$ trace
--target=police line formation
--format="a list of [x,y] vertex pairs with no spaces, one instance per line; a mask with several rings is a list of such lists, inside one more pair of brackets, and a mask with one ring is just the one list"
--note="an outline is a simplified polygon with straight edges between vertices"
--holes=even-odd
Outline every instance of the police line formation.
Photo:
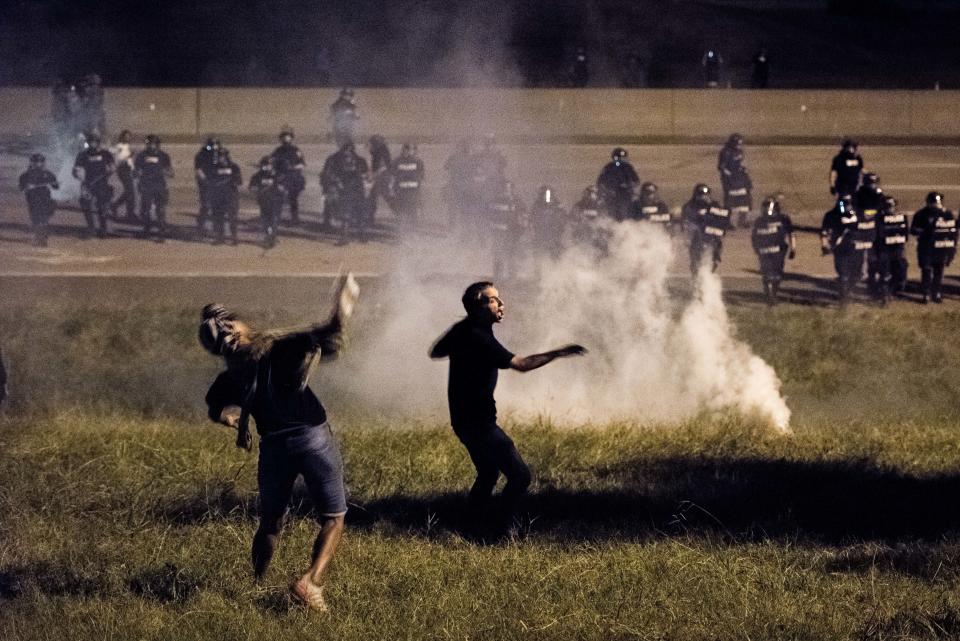
[[[734,226],[749,227],[768,303],[775,304],[787,259],[796,256],[793,227],[779,194],[765,198],[752,225],[753,185],[744,161],[743,137],[733,133],[721,149],[717,163],[723,195],[722,203],[715,200],[709,185],[698,183],[676,219],[652,182],[641,182],[624,149],[617,146],[596,180],[567,213],[550,186],[541,186],[528,212],[506,174],[506,159],[488,134],[475,150],[467,139],[459,142],[445,164],[452,224],[466,237],[491,239],[494,279],[516,275],[518,261],[527,249],[557,256],[570,244],[581,244],[605,253],[611,221],[644,220],[687,235],[691,270],[694,274],[704,259],[716,269],[722,259],[723,239]],[[834,256],[839,301],[844,304],[866,269],[871,294],[884,304],[904,290],[907,280],[906,246],[909,235],[916,236],[923,302],[942,302],[942,274],[956,253],[957,221],[939,192],[931,192],[909,223],[893,198],[883,193],[876,174],[866,171],[855,140],[846,139],[831,163],[830,192],[837,197],[835,206],[823,216],[821,228],[822,252]],[[319,181],[324,195],[323,225],[345,241],[353,234],[361,237],[373,226],[379,199],[385,200],[403,226],[417,222],[425,169],[414,144],[405,143],[395,159],[382,135],[369,137],[370,162],[358,154],[355,145],[357,116],[351,90],[345,90],[331,108],[334,136],[339,148],[325,160]],[[143,235],[161,242],[167,237],[166,206],[169,200],[167,182],[173,175],[172,164],[157,135],[147,135],[143,151],[133,154],[129,131],[122,131],[111,151],[103,147],[97,132],[87,134],[71,171],[81,185],[80,206],[86,222],[85,236],[106,237],[110,220],[123,206],[127,222],[142,225]],[[209,137],[193,158],[199,201],[197,227],[201,239],[210,231],[214,244],[238,242],[239,191],[243,184],[241,170],[219,138]],[[306,185],[304,155],[294,143],[294,132],[287,126],[279,134],[280,143],[270,155],[262,157],[247,186],[259,204],[262,241],[267,248],[276,246],[284,205],[291,225],[299,225],[299,197]],[[19,185],[25,193],[36,245],[47,245],[47,222],[57,209],[50,190],[60,188],[41,154],[33,154]],[[115,200],[111,177],[118,179],[122,190]]]

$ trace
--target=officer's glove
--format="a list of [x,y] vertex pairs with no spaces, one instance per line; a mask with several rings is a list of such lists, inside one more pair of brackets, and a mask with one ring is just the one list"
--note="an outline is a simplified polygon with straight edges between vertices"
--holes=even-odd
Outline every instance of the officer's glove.
[[830,188],[830,194],[835,196],[837,193],[836,187],[832,186]]
[[791,260],[795,259],[796,255],[796,253],[795,249],[791,249],[788,254],[788,258]]

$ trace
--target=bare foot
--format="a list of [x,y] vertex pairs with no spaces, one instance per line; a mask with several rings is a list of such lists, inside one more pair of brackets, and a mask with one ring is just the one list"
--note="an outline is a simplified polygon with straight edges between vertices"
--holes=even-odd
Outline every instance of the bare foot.
[[305,578],[302,578],[292,584],[290,588],[291,594],[295,601],[315,611],[324,613],[328,611],[328,607],[323,597],[323,590],[322,586],[318,586]]

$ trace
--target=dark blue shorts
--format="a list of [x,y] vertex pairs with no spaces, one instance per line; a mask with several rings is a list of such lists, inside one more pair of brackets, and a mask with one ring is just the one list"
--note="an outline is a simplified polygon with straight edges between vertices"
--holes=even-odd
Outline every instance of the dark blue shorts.
[[261,519],[277,519],[282,517],[288,506],[297,475],[302,475],[316,510],[321,516],[341,516],[347,511],[341,454],[331,432],[329,422],[306,428],[290,434],[261,437],[258,467],[258,479]]

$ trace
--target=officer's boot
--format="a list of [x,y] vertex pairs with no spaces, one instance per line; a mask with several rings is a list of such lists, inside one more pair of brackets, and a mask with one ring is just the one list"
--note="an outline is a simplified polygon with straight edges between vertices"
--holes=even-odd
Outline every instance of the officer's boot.
[[780,279],[774,279],[771,283],[772,302],[773,306],[778,304],[778,297],[780,285]]
[[97,211],[99,226],[97,233],[98,237],[102,239],[106,237],[108,233],[108,218],[105,204],[101,203],[98,203],[98,213]]
[[941,288],[943,272],[943,266],[936,266],[933,268],[932,289],[931,296],[933,303],[942,303],[942,299]]
[[932,268],[928,267],[921,268],[921,276],[922,304],[928,304],[930,300],[931,286],[931,276]]
[[157,204],[156,208],[157,224],[157,229],[158,237],[157,242],[162,243],[166,240],[167,232],[165,206]]
[[291,223],[294,225],[299,225],[300,221],[299,216],[299,209],[298,196],[291,195],[289,204],[290,208]]
[[765,300],[768,306],[772,305],[771,290],[771,285],[768,279],[764,276],[762,279],[762,283],[764,295]]

